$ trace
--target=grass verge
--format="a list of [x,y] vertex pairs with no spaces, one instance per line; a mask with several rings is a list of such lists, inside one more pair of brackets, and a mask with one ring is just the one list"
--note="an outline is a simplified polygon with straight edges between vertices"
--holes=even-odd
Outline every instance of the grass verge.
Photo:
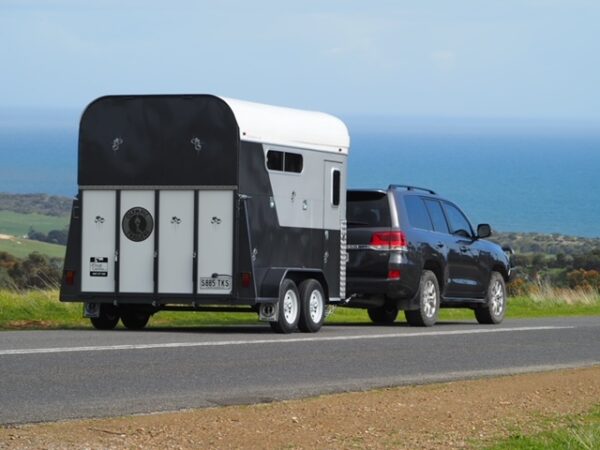
[[596,406],[591,412],[570,417],[563,420],[563,424],[550,426],[554,429],[547,430],[533,435],[525,435],[517,433],[486,448],[490,450],[562,450],[566,449],[573,450],[587,450],[600,449],[600,407]]
[[[82,305],[78,303],[62,303],[58,301],[58,290],[20,292],[0,291],[0,329],[28,329],[73,328],[90,327],[89,320],[82,318]],[[600,294],[592,299],[586,296],[586,301],[561,302],[556,299],[549,301],[542,301],[526,297],[514,297],[509,300],[507,318],[523,318],[569,316],[600,315]],[[155,315],[150,322],[150,327],[188,327],[208,325],[259,324],[255,313],[205,313],[162,312]],[[326,323],[335,324],[370,323],[366,310],[337,307],[333,314],[329,316]],[[439,321],[475,320],[473,312],[467,309],[442,309]],[[403,314],[399,314],[398,321],[404,321]]]

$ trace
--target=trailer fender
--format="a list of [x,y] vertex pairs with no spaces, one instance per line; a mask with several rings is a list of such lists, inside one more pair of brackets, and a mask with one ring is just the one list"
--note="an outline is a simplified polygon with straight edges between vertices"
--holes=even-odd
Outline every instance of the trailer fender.
[[260,294],[259,303],[273,303],[277,302],[281,285],[284,279],[287,278],[293,280],[298,287],[303,280],[310,278],[315,278],[322,286],[328,301],[329,297],[329,288],[325,277],[322,271],[317,269],[295,268],[270,268],[265,275],[259,289]]

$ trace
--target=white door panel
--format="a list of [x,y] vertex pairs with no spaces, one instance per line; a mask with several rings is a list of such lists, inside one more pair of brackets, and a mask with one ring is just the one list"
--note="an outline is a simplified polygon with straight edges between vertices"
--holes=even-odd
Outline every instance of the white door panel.
[[123,293],[154,293],[154,248],[155,192],[150,190],[121,190],[120,224],[119,291]]
[[199,191],[198,206],[198,294],[231,294],[233,281],[232,274],[233,242],[233,191],[226,190],[212,191]]
[[114,261],[116,226],[115,220],[116,210],[116,192],[112,190],[91,190],[82,192],[82,247],[81,288],[82,292],[113,292],[115,287]]
[[158,289],[160,293],[183,294],[193,294],[193,275],[194,213],[194,191],[160,191],[159,216],[159,268]]

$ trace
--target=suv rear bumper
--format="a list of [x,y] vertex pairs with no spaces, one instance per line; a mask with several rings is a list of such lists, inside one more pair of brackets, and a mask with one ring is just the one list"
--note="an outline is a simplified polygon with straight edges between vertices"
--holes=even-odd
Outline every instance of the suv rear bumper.
[[366,295],[385,295],[392,298],[408,298],[414,296],[415,292],[407,286],[403,280],[366,277],[350,277],[347,282],[347,292],[353,294]]

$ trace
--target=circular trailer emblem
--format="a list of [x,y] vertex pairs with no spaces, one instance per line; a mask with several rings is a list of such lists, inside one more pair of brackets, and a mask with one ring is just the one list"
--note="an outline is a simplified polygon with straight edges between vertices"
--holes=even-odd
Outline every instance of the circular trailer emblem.
[[137,242],[143,241],[149,237],[153,230],[154,223],[151,214],[144,207],[135,207],[128,210],[125,214],[122,221],[122,228],[126,237],[132,241]]

